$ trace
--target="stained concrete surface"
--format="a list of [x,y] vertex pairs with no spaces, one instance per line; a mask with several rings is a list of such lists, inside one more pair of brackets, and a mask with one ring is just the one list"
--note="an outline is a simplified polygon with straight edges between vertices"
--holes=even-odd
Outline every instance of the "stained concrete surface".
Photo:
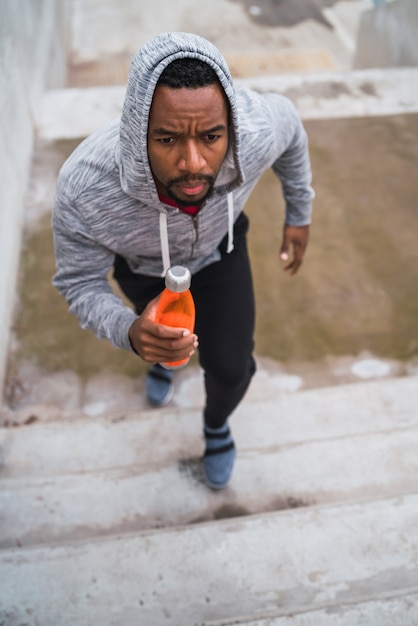
[[[258,310],[255,351],[260,365],[282,372],[282,387],[289,390],[355,381],[362,377],[394,376],[418,372],[416,269],[418,256],[414,244],[417,221],[414,198],[418,119],[416,114],[385,117],[305,122],[310,139],[316,197],[311,241],[301,273],[293,279],[284,274],[277,259],[284,210],[279,185],[270,172],[262,178],[247,206],[251,221],[250,242]],[[140,44],[160,30],[193,30],[212,40],[228,58],[237,77],[260,74],[312,69],[332,71],[350,69],[354,53],[356,34],[361,14],[372,5],[368,0],[310,2],[286,5],[265,0],[255,3],[221,0],[201,4],[197,12],[192,0],[182,0],[181,5],[150,2],[146,12],[133,0],[123,4],[93,0],[73,0],[71,14],[70,85],[126,83],[127,63]],[[56,175],[61,163],[74,148],[78,141],[39,141],[34,154],[32,177],[26,205],[26,225],[6,386],[5,419],[21,409],[20,420],[32,420],[31,402],[43,406],[42,416],[85,407],[85,414],[99,413],[110,401],[143,402],[143,375],[147,366],[130,353],[119,351],[80,328],[76,319],[68,314],[66,302],[50,286],[54,268],[50,219]],[[280,17],[280,25],[263,25],[261,16],[270,10]],[[190,392],[189,380],[197,359],[178,376]],[[315,85],[309,85],[308,92],[315,97]],[[177,394],[173,402],[187,402]]]
[[256,23],[268,26],[291,27],[307,20],[312,20],[331,29],[332,27],[323,12],[323,9],[337,4],[338,0],[317,0],[315,3],[310,0],[300,0],[297,2],[289,3],[276,0],[258,0],[255,2],[252,0],[234,0],[244,6],[250,17]]
[[[247,209],[251,222],[250,245],[257,302],[256,354],[300,382],[297,386],[312,387],[358,380],[354,364],[360,360],[371,362],[371,376],[413,373],[418,366],[418,294],[416,287],[418,261],[415,163],[418,157],[418,115],[397,116],[305,122],[309,137],[316,196],[311,239],[304,266],[292,280],[282,269],[278,257],[283,214],[280,185],[270,172],[264,175],[250,199]],[[10,408],[23,407],[31,402],[51,402],[51,375],[60,391],[53,402],[77,403],[74,389],[84,388],[84,403],[101,397],[109,374],[126,395],[142,393],[141,377],[147,366],[132,354],[118,350],[79,327],[77,320],[68,314],[65,300],[56,293],[51,284],[54,267],[50,215],[56,175],[61,164],[76,145],[77,141],[39,143],[35,156],[28,205],[25,242],[21,260],[19,292],[6,388],[6,405]],[[379,369],[379,362],[387,365]]]
[[[194,32],[207,38],[220,48],[230,65],[233,74],[249,76],[257,64],[256,75],[266,71],[266,66],[272,72],[336,69],[350,69],[355,46],[357,29],[362,12],[372,6],[371,0],[299,0],[295,2],[278,2],[274,0],[213,0],[199,3],[198,9],[195,0],[178,0],[175,4],[162,0],[144,0],[141,4],[134,0],[126,0],[122,3],[109,0],[73,0],[71,4],[71,45],[69,59],[69,86],[80,86],[126,84],[130,61],[139,47],[155,34],[168,30]],[[243,56],[251,58],[251,63],[243,63]]]
[[[418,300],[416,288],[418,260],[416,241],[417,228],[415,162],[417,155],[418,116],[395,117],[313,122],[305,123],[309,135],[316,196],[311,242],[302,272],[295,280],[289,281],[275,271],[275,234],[281,225],[271,199],[274,195],[269,185],[260,184],[249,209],[253,217],[252,246],[259,305],[259,327],[258,350],[281,361],[321,360],[328,354],[338,355],[353,354],[366,350],[385,358],[410,359],[417,355],[418,343]],[[256,215],[255,206],[260,201],[264,216]],[[269,221],[276,224],[276,229],[269,229]]]

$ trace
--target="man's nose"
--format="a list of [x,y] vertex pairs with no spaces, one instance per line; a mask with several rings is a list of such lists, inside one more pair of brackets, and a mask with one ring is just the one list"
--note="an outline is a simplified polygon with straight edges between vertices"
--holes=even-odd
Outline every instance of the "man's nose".
[[187,141],[182,148],[182,152],[179,161],[178,165],[181,170],[186,172],[193,173],[197,173],[201,171],[206,164],[206,161],[198,144],[194,141]]

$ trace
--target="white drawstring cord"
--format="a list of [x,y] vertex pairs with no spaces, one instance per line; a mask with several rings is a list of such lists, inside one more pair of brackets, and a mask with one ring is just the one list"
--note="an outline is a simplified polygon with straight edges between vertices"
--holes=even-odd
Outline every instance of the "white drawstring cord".
[[162,277],[165,277],[167,271],[171,265],[170,261],[169,246],[168,237],[167,222],[167,218],[166,213],[160,211],[160,217],[159,221],[160,231],[160,239],[162,256],[163,268]]
[[228,239],[227,252],[228,254],[233,251],[234,247],[234,236],[233,232],[234,228],[234,212],[233,195],[231,191],[227,196],[228,206]]

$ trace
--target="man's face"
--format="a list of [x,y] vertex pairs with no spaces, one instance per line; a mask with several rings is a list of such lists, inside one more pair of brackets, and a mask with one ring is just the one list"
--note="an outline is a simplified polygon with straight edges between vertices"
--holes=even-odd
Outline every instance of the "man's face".
[[228,147],[228,110],[224,92],[218,83],[204,87],[192,89],[185,88],[173,89],[161,84],[156,87],[150,112],[148,131],[148,157],[158,192],[171,197],[184,206],[201,203],[210,191],[226,155]]

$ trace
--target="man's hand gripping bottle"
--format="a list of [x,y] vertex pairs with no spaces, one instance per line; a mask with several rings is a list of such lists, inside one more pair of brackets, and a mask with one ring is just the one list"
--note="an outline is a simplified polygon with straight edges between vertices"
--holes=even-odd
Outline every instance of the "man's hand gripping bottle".
[[[168,326],[187,329],[193,334],[195,322],[195,307],[192,295],[190,291],[191,278],[191,274],[188,268],[183,266],[173,266],[167,270],[165,278],[165,288],[160,297],[155,315],[155,322]],[[180,361],[162,363],[163,366],[169,369],[176,369],[181,367],[189,361],[189,357]]]

